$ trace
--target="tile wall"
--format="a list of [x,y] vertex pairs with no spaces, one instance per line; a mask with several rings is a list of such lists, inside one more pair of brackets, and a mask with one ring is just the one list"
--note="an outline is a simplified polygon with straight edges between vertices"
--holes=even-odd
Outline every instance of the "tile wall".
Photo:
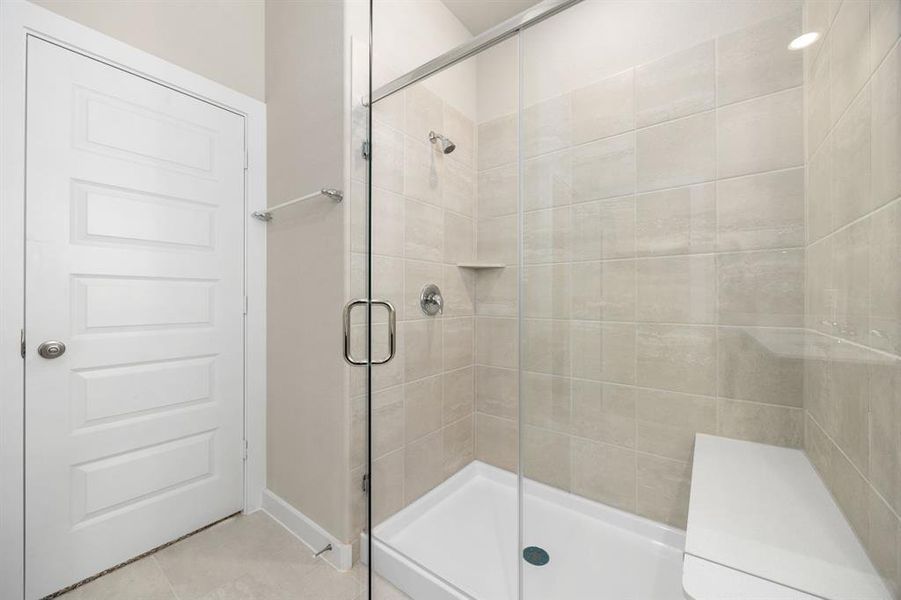
[[[574,493],[682,528],[686,521],[693,437],[698,431],[799,448],[803,444],[803,359],[796,349],[804,345],[804,99],[802,54],[787,51],[787,43],[801,32],[801,9],[722,36],[537,103],[526,102],[522,120],[523,184],[523,306],[517,306],[518,250],[516,119],[513,114],[479,124],[477,259],[507,264],[506,268],[477,275],[475,311],[476,458],[512,470],[516,470],[518,397],[523,401],[522,459],[526,475]],[[539,57],[523,66],[523,77],[538,77],[547,64]],[[517,311],[521,308],[523,341],[518,343]],[[518,394],[517,364],[523,368]]]
[[[475,126],[472,120],[431,92],[424,84],[418,84],[377,103],[373,112],[373,167],[372,263],[373,297],[390,301],[397,309],[397,355],[386,365],[373,367],[373,520],[375,525],[438,485],[474,459],[474,365],[474,274],[455,265],[473,260],[475,248]],[[352,206],[352,292],[355,298],[366,296],[364,179],[359,162]],[[360,482],[365,459],[365,369],[351,370],[352,412],[351,482]],[[426,317],[419,305],[420,289],[430,282],[439,285],[446,303],[442,316]],[[376,361],[387,352],[385,313],[373,310],[373,356]],[[365,356],[364,311],[358,308],[353,336],[356,356]],[[430,129],[447,136],[456,143],[456,151],[446,156],[427,140]],[[364,515],[364,497],[354,485],[358,507],[351,512],[358,519]]]
[[[374,509],[376,523],[440,483],[474,458],[514,471],[521,451],[526,476],[604,503],[683,528],[686,520],[693,435],[700,432],[806,449],[885,577],[897,587],[901,567],[901,116],[898,0],[809,1],[796,10],[526,106],[522,116],[522,220],[518,214],[518,122],[514,114],[474,124],[420,84],[377,105],[375,117],[373,274],[377,295],[399,307],[398,357],[374,372]],[[362,474],[365,379],[355,370],[352,479]],[[363,296],[364,204],[353,202],[353,290]],[[426,318],[417,307],[419,291],[426,282],[441,285],[448,306],[443,317]],[[825,38],[804,53],[788,52],[785,44],[804,30],[827,32]],[[458,143],[453,155],[440,155],[426,140],[432,128]],[[474,259],[506,268],[474,271],[455,266]],[[385,352],[385,341],[375,327],[375,355]],[[540,62],[522,67],[525,78],[544,67]]]
[[805,3],[806,29],[823,32],[826,36],[805,55],[805,80],[808,171],[806,316],[809,338],[804,384],[805,448],[879,569],[901,598],[901,349],[901,53],[898,42],[901,25],[901,4],[897,0]]

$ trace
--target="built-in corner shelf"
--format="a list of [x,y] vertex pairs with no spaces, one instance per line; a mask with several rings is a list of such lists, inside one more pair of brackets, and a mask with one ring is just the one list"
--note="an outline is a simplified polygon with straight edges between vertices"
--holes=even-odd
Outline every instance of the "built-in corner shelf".
[[476,270],[499,269],[505,268],[507,266],[505,264],[497,263],[458,263],[457,266],[459,268],[463,268]]

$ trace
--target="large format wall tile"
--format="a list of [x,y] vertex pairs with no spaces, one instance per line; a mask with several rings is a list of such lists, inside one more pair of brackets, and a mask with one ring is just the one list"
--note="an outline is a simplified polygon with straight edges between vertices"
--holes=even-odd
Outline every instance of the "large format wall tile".
[[901,270],[897,264],[901,255],[901,202],[897,201],[870,216],[871,226],[870,232],[869,269],[869,304],[869,345],[901,356]]
[[569,375],[571,366],[570,349],[570,323],[564,320],[550,319],[524,319],[521,323],[521,329],[522,335],[520,347],[521,357],[521,367],[525,370],[560,375]]
[[517,120],[514,115],[507,115],[487,122],[480,123],[478,129],[478,166],[480,171],[516,162],[518,150],[516,132]]
[[635,86],[637,121],[637,127],[644,127],[714,108],[716,101],[715,78],[715,42],[709,41],[695,47],[672,54],[651,63],[638,67],[635,71]]
[[479,413],[476,417],[476,458],[489,464],[511,471],[517,471],[518,449],[518,432],[515,421],[495,417]]
[[407,442],[414,441],[441,428],[443,413],[443,378],[439,375],[419,380],[405,385],[404,394],[405,422],[404,426],[405,438]]
[[405,322],[404,333],[405,371],[407,380],[413,380],[441,372],[443,367],[443,341],[442,334],[443,326],[442,322],[433,320],[422,320]]
[[428,435],[406,446],[404,460],[404,490],[405,502],[409,504],[429,491],[443,481],[444,477],[443,434],[439,431]]
[[901,436],[897,435],[901,427],[901,360],[896,359],[889,362],[869,366],[869,422],[870,428],[868,473],[872,484],[897,512],[901,512]]
[[573,319],[582,320],[634,321],[636,302],[636,260],[612,260],[600,262],[579,262],[571,264],[572,289],[567,300],[571,299],[571,314]]
[[721,398],[718,405],[718,413],[719,423],[717,433],[722,436],[793,448],[801,448],[803,437],[803,409],[732,400]]
[[831,135],[833,144],[832,148],[833,156],[832,171],[833,177],[831,189],[832,197],[833,230],[839,228],[868,213],[872,209],[870,143],[870,96],[868,86],[852,104],[836,125]]
[[413,85],[404,90],[405,118],[404,132],[412,139],[424,142],[428,142],[429,131],[444,132],[444,109],[442,99],[423,85]]
[[633,69],[572,91],[572,142],[576,145],[625,132],[634,129],[635,119]]
[[573,379],[572,386],[571,432],[575,436],[614,445],[632,448],[635,444],[635,399],[637,388],[578,379]]
[[511,265],[518,263],[518,217],[514,214],[500,217],[479,220],[477,226],[477,257],[479,261]]
[[804,363],[801,359],[778,350],[785,347],[792,348],[803,344],[802,331],[797,329],[746,328],[736,327],[720,327],[718,331],[719,355],[719,370],[718,383],[720,396],[732,399],[795,407],[801,407],[803,402]]
[[743,325],[803,326],[804,314],[804,251],[800,249],[789,249],[721,254],[717,256],[717,267],[719,306],[719,322],[724,324]]
[[[839,231],[833,236],[832,271],[832,292],[834,296],[834,329],[831,334],[861,343],[866,343],[870,329],[869,324],[869,250],[871,230],[869,219],[856,223]],[[892,268],[883,275],[888,278],[892,278]],[[877,277],[883,277],[882,273],[873,273]]]
[[635,199],[631,196],[574,205],[570,209],[572,218],[570,251],[572,260],[577,261],[632,257],[635,253]]
[[[525,266],[522,279],[522,315],[527,318],[546,318],[565,319],[570,317],[573,294],[571,287],[571,270],[577,266],[567,263],[559,264]],[[511,309],[511,316],[515,316],[516,304],[517,269],[504,269],[514,275],[510,278],[504,278],[502,285],[498,285],[498,296],[507,300]],[[582,285],[587,281],[581,280],[578,285]]]
[[635,136],[629,133],[599,140],[575,147],[572,151],[572,202],[583,202],[626,195],[635,192]]
[[[880,206],[901,196],[901,117],[901,46],[896,45],[874,75],[871,84],[872,112],[872,151],[872,198],[875,206]],[[901,13],[900,3],[894,0],[890,4],[895,5],[897,13]]]
[[571,487],[571,436],[526,425],[523,430],[522,451],[522,466],[524,475],[529,478],[568,491]]
[[474,374],[475,368],[470,366],[459,370],[445,372],[443,376],[443,390],[442,419],[444,424],[450,424],[474,412],[474,399],[475,391]]
[[808,102],[808,234],[806,282],[806,325],[820,333],[809,333],[804,370],[805,449],[893,593],[901,592],[901,521],[898,517],[901,492],[901,422],[898,417],[898,325],[901,314],[901,271],[898,267],[901,222],[898,195],[901,190],[899,128],[899,71],[897,39],[901,26],[901,4],[895,0],[863,2],[805,3],[811,19],[817,19],[826,35],[805,79]]
[[637,450],[647,453],[683,461],[690,461],[694,445],[694,440],[697,433],[715,433],[717,426],[717,404],[715,398],[666,391],[639,388],[636,394]]
[[641,321],[681,323],[714,323],[716,314],[716,269],[714,255],[703,255],[644,259],[636,261],[636,320]]
[[775,94],[727,106],[718,110],[717,137],[717,162],[718,176],[722,178],[763,172],[778,169],[801,166],[804,162],[803,109],[803,95],[800,87]]
[[572,119],[571,98],[569,94],[563,94],[524,108],[521,115],[522,141],[521,151],[524,157],[531,157],[561,149],[571,145],[572,129]]
[[716,186],[717,200],[717,247],[723,251],[797,247],[803,246],[805,242],[805,201],[804,168],[799,168],[719,181]]
[[478,215],[480,219],[516,214],[518,207],[517,197],[518,179],[516,164],[508,164],[503,166],[479,172],[477,185],[478,195]]
[[870,64],[869,49],[870,39],[869,16],[869,2],[843,2],[836,16],[827,41],[830,45],[831,59],[831,107],[832,123],[836,122],[863,86],[870,74]]
[[637,369],[637,385],[660,389],[713,396],[716,392],[716,332],[714,327],[690,325],[638,325],[636,339]]
[[624,510],[635,510],[636,473],[634,451],[614,446],[589,441],[574,437],[572,441],[572,492]]
[[406,137],[405,141],[404,158],[404,193],[407,197],[439,207],[443,205],[443,190],[446,184],[444,156],[439,153],[427,140],[422,141]]
[[521,375],[523,384],[522,404],[523,402],[522,419],[524,424],[568,434],[572,423],[572,401],[571,378],[534,372],[524,370]]
[[647,191],[714,180],[716,173],[716,114],[711,111],[639,130],[637,134],[638,176],[638,191]]
[[691,467],[689,463],[646,455],[637,454],[637,499],[636,512],[643,516],[681,528],[686,528],[689,492],[691,476]]
[[444,251],[443,220],[443,213],[441,209],[424,203],[408,200],[406,204],[405,225],[405,256],[410,259],[434,261],[438,262],[442,260]]
[[635,199],[636,207],[636,251],[638,255],[664,255],[709,252],[714,249],[716,234],[716,214],[717,208],[716,185],[712,183],[698,185],[636,195]]
[[572,150],[565,149],[526,160],[523,165],[523,210],[528,211],[570,204],[572,200]]
[[518,366],[518,324],[515,318],[500,318],[476,317],[476,363],[482,365],[513,368]]
[[801,11],[799,6],[783,15],[721,37],[717,41],[717,97],[719,104],[723,105],[799,86],[803,83],[802,78],[803,54],[787,49],[788,42],[801,34]]
[[572,361],[572,377],[609,382],[630,384],[635,382],[635,324],[607,323],[573,321],[571,325]]
[[444,130],[435,130],[445,135],[454,142],[456,147],[452,156],[455,160],[459,160],[466,168],[471,169],[474,165],[474,158],[476,153],[475,140],[476,136],[474,122],[459,111],[445,102],[444,107]]
[[511,420],[518,418],[519,376],[518,372],[511,368],[501,368],[477,365],[475,371],[476,408],[478,412]]

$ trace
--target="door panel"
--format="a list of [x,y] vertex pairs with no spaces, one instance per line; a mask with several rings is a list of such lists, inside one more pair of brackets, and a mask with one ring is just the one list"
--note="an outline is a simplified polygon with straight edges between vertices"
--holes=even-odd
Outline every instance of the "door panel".
[[[241,509],[243,496],[243,306],[244,124],[243,117],[33,37],[28,47],[26,242],[26,597],[37,599]],[[61,340],[68,350],[57,359],[40,358],[35,349],[44,340]]]

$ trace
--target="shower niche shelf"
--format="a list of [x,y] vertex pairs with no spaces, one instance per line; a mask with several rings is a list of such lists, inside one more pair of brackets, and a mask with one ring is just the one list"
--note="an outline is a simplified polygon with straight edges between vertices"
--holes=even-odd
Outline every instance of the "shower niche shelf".
[[457,267],[461,268],[477,270],[502,269],[506,267],[506,265],[501,263],[473,262],[467,263],[457,263]]

